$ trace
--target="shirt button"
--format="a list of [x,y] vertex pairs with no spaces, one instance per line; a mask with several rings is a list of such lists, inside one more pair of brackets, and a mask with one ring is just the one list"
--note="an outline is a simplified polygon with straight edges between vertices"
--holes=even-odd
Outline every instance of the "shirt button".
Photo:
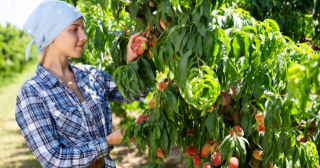
[[106,154],[103,155],[106,156]]
[[62,81],[58,81],[61,83],[62,83]]
[[92,121],[92,119],[89,120]]
[[69,115],[69,113],[66,113],[66,115]]
[[54,161],[55,162],[57,162],[56,158]]
[[99,138],[99,136],[96,136],[96,138]]
[[65,91],[66,90],[69,88],[65,87]]
[[78,105],[80,105],[80,102],[78,102]]

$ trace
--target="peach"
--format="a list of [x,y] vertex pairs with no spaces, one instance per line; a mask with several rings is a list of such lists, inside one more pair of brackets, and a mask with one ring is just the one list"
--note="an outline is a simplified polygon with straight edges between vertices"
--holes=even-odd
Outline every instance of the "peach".
[[239,162],[238,158],[234,157],[231,157],[229,165],[229,168],[238,168],[239,164]]
[[139,123],[140,123],[144,120],[146,120],[147,123],[149,120],[149,116],[146,114],[141,114],[138,118],[136,122]]
[[302,143],[305,143],[305,138],[302,138],[302,136],[300,134],[297,138],[298,141]]
[[206,162],[203,164],[203,168],[212,168],[211,163],[210,162]]
[[231,134],[231,137],[238,136],[243,137],[244,136],[244,132],[242,128],[240,126],[236,125],[236,126],[232,128],[233,129],[228,132]]
[[175,56],[174,54],[172,59],[175,60]]
[[210,153],[212,154],[216,152],[216,151],[219,147],[220,142],[217,142],[213,144],[210,148]]
[[154,104],[156,97],[153,97],[150,102],[150,104],[149,104],[151,108],[154,108]]
[[201,158],[199,154],[194,154],[192,157],[194,163],[194,167],[197,168],[199,165],[201,161]]
[[164,155],[161,149],[159,148],[157,151],[157,156],[163,158],[164,156]]
[[165,78],[164,81],[166,84],[169,84],[169,82],[168,78]]
[[224,97],[224,104],[222,105],[228,105],[230,102],[230,98],[227,92],[223,90],[222,93],[222,94]]
[[315,131],[309,130],[308,129],[308,134],[313,137],[314,135]]
[[132,48],[133,52],[139,55],[142,55],[147,48],[147,44],[144,40],[140,39],[136,39],[132,45]]
[[264,123],[259,123],[257,130],[257,131],[261,132],[259,131],[265,131],[265,128]]
[[235,94],[236,88],[235,87],[231,87],[230,90],[231,94],[231,98],[234,99],[235,99]]
[[199,153],[198,149],[194,148],[193,146],[189,146],[186,151],[186,154],[190,157],[191,157],[195,154],[199,154]]
[[129,30],[126,30],[125,32],[125,36],[127,36],[128,38],[129,34]]
[[203,157],[207,157],[209,153],[211,145],[212,144],[208,143],[204,145],[202,149],[201,154]]
[[164,88],[165,90],[166,84],[163,80],[162,82],[160,82],[158,86],[160,88],[158,89],[162,91]]
[[160,24],[163,29],[166,30],[169,26],[169,22],[167,20],[166,25],[167,26],[165,26],[163,21],[161,17],[160,22]]
[[151,43],[150,47],[154,47],[156,43],[157,39],[157,36],[154,34],[149,35],[151,36],[151,41],[150,45]]
[[219,166],[221,163],[221,152],[217,152],[211,156],[211,160],[213,165],[215,166]]
[[254,158],[253,157],[251,162],[252,164],[252,168],[259,168],[260,162],[260,161]]
[[194,129],[190,130],[191,129],[188,129],[187,134],[191,136],[194,136]]
[[255,115],[255,117],[256,121],[260,123],[264,123],[264,114],[263,113],[259,113]]
[[214,142],[213,139],[210,139],[209,142],[212,146]]
[[263,152],[258,150],[254,150],[252,155],[253,155],[254,158],[261,161],[263,156]]

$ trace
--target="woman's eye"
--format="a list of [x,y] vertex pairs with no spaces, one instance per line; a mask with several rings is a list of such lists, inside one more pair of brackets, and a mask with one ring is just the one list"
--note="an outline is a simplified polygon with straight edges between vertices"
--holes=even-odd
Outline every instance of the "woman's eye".
[[79,29],[73,29],[73,31],[77,31]]

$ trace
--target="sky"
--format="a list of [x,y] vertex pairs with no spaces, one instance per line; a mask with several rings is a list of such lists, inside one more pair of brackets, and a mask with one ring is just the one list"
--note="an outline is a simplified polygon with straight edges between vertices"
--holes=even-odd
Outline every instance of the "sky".
[[28,17],[33,11],[43,0],[0,0],[0,23],[2,27],[5,27],[7,22],[11,23],[11,25],[15,25],[18,28],[23,29],[23,24],[24,24]]

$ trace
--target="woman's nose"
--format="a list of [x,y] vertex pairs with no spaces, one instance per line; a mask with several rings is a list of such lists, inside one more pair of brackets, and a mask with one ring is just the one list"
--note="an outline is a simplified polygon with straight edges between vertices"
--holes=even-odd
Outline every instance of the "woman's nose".
[[80,34],[80,41],[86,41],[88,38],[83,29]]

